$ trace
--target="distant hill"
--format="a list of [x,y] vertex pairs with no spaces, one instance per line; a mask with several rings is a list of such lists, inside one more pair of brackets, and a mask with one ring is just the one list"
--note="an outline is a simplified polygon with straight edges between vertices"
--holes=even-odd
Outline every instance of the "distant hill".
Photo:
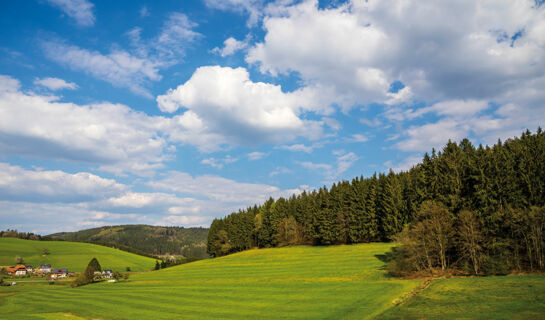
[[87,242],[103,244],[108,243],[133,248],[151,255],[182,255],[186,257],[207,258],[206,243],[209,229],[201,228],[166,227],[143,225],[121,225],[117,226],[107,226],[83,230],[75,232],[64,232],[52,234],[45,237],[54,240],[61,240]]
[[[51,264],[53,268],[67,268],[69,271],[82,272],[93,257],[97,258],[103,269],[109,269],[121,271],[125,271],[128,266],[131,271],[145,271],[152,270],[155,265],[155,259],[142,256],[115,249],[93,244],[64,241],[39,241],[10,238],[0,238],[0,265],[5,266],[15,265],[15,258],[20,257],[24,259],[24,263],[32,265],[36,267],[42,264]],[[44,248],[47,248],[48,254],[44,254]]]

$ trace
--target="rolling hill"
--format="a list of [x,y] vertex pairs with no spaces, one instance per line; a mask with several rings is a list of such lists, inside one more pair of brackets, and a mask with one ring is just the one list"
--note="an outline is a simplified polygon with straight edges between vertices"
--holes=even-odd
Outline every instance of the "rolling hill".
[[[0,238],[0,265],[6,266],[15,264],[15,257],[19,256],[23,258],[25,263],[35,266],[42,264],[50,264],[55,268],[66,268],[70,271],[74,271],[78,272],[83,271],[92,258],[96,257],[104,269],[109,269],[125,271],[126,267],[130,267],[132,271],[145,271],[153,269],[156,260],[150,258],[141,256],[123,251],[93,244],[63,241],[42,241],[26,240],[11,238]],[[43,248],[47,248],[49,252],[46,256],[43,253]]]
[[108,243],[125,246],[136,249],[151,255],[182,255],[188,257],[207,258],[206,245],[208,229],[203,228],[166,227],[143,225],[119,225],[117,226],[107,226],[83,230],[75,232],[64,232],[52,234],[45,237],[55,240],[61,240],[87,242],[94,243]]
[[[11,287],[0,287],[1,319],[55,319],[60,317],[114,319],[236,319],[249,318],[272,319],[361,319],[384,318],[390,319],[411,318],[472,318],[484,315],[489,319],[522,318],[538,318],[545,313],[545,276],[494,277],[435,280],[425,291],[413,297],[409,294],[422,285],[423,280],[405,280],[387,277],[383,268],[382,256],[393,244],[373,243],[368,244],[321,247],[297,247],[250,250],[215,259],[207,259],[162,270],[134,274],[128,281],[117,283],[99,283],[73,289],[66,286],[26,283]],[[405,302],[396,307],[399,300]]]

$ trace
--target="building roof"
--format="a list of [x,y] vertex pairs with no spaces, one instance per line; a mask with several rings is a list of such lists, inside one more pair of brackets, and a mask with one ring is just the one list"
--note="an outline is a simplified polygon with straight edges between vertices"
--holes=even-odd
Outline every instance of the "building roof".
[[17,265],[14,267],[9,267],[6,269],[8,273],[12,273],[17,271],[22,270],[26,271],[26,269],[25,265],[23,265],[19,264],[21,265]]

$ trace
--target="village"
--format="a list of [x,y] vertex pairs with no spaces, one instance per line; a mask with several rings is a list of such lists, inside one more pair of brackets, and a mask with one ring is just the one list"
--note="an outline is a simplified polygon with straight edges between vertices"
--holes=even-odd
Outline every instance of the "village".
[[[7,267],[1,268],[1,273],[9,276],[21,278],[26,277],[46,277],[46,280],[51,281],[72,277],[76,277],[80,274],[76,272],[71,272],[66,269],[68,268],[54,268],[49,264],[43,264],[36,268],[31,265],[19,264],[12,267]],[[103,270],[101,271],[95,271],[95,278],[106,279],[111,279],[113,276],[113,270]],[[11,286],[17,283],[15,282],[10,282]]]

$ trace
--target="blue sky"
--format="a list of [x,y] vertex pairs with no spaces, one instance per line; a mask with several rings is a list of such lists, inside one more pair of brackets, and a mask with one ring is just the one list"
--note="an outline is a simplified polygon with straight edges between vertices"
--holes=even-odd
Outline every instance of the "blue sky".
[[341,180],[379,172],[407,170],[421,159],[424,152],[440,148],[450,139],[470,138],[475,144],[490,144],[542,126],[545,119],[545,9],[539,1],[459,1],[455,3],[383,0],[358,1],[227,0],[161,1],[27,0],[1,3],[0,28],[0,228],[45,233],[125,223],[141,223],[159,225],[208,226],[212,219],[272,197],[286,196]]

